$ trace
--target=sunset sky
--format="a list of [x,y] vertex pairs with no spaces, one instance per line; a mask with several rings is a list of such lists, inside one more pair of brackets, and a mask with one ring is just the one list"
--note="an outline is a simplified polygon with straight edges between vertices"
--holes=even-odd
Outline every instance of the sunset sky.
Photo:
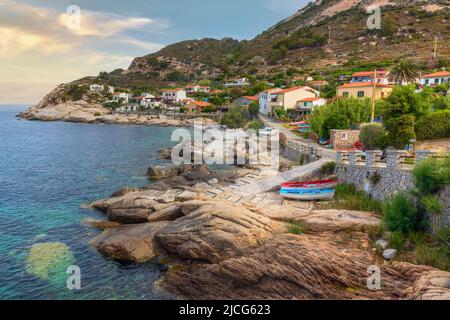
[[[250,39],[279,21],[294,13],[309,1],[303,0],[142,0],[117,1],[95,0],[58,1],[42,0],[0,0],[0,104],[34,104],[59,83],[67,82],[88,75],[96,75],[101,71],[109,71],[119,68],[127,68],[134,57],[143,55],[156,51],[165,45],[183,40],[210,37],[218,38],[229,37],[240,39]],[[71,4],[81,7],[81,30],[70,30],[67,26],[66,10]]]

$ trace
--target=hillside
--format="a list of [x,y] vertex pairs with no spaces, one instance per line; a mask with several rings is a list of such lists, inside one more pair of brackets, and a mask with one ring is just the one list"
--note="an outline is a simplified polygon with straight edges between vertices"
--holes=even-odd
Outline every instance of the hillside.
[[[180,74],[188,78],[215,77],[222,73],[229,75],[236,75],[244,73],[262,75],[283,69],[295,68],[302,72],[308,73],[314,70],[347,69],[362,67],[369,64],[388,65],[397,59],[408,58],[426,65],[431,58],[434,45],[434,38],[438,36],[438,55],[444,65],[448,63],[450,48],[449,0],[431,0],[426,2],[415,0],[319,0],[308,5],[291,16],[265,31],[250,41],[239,41],[227,38],[222,40],[208,39],[186,41],[170,45],[155,53],[134,60],[128,71],[140,74],[151,74],[160,80],[174,81],[185,80]],[[381,30],[367,30],[366,23],[368,17],[367,8],[373,4],[381,5]]]

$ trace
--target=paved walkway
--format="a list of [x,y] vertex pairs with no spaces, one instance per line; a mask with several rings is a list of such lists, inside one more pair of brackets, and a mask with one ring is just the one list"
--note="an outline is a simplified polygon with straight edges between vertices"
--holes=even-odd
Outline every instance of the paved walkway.
[[321,149],[322,157],[325,158],[329,161],[336,161],[336,151],[325,148],[316,143],[312,142],[311,140],[300,137],[292,132],[292,131],[284,127],[283,124],[277,122],[265,116],[259,115],[261,120],[266,126],[278,129],[280,133],[284,133],[288,140],[293,140],[300,141],[309,145],[312,145],[316,147]]

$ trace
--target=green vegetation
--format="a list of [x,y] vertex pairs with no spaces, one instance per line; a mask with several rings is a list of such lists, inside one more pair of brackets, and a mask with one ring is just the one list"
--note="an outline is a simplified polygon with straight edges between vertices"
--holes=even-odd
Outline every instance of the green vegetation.
[[432,232],[434,236],[438,236],[438,235],[440,228],[442,215],[444,212],[444,208],[438,197],[434,195],[429,195],[431,196],[425,196],[421,198],[421,201],[426,211],[431,217],[432,221],[431,225],[432,229]]
[[254,118],[256,118],[258,116],[259,112],[259,103],[257,102],[253,102],[249,104],[248,110],[249,114]]
[[383,209],[383,221],[389,230],[393,232],[400,232],[403,234],[408,234],[410,231],[417,230],[418,222],[419,218],[418,216],[418,212],[413,203],[412,200],[405,195],[399,194],[394,196],[391,200],[387,202]]
[[291,221],[291,222],[288,227],[288,231],[287,232],[292,234],[299,235],[304,233],[304,227],[297,221]]
[[264,126],[264,124],[258,119],[256,119],[251,121],[247,124],[247,128],[253,130],[255,130],[257,132],[263,128]]
[[364,100],[353,98],[347,99],[339,99],[332,103],[314,109],[309,119],[309,122],[311,126],[311,130],[321,137],[330,138],[330,129],[346,129],[352,126],[357,126],[361,123],[370,121],[371,106],[369,98]]
[[358,191],[353,184],[339,184],[336,188],[335,201],[331,204],[330,208],[363,211],[382,213],[382,206],[381,202],[371,198],[363,191]]
[[234,129],[238,128],[242,128],[246,125],[247,121],[244,108],[241,106],[234,106],[229,109],[227,113],[225,113],[221,120],[221,124],[229,127]]
[[390,71],[389,80],[396,83],[400,85],[405,82],[406,83],[414,83],[419,76],[418,69],[417,65],[414,64],[408,61],[402,60],[392,67]]
[[429,265],[437,268],[443,270],[450,271],[450,251],[448,245],[443,244],[438,247],[432,247],[426,244],[423,244],[416,247],[415,251],[416,257],[416,262],[419,264]]
[[428,159],[423,161],[414,168],[413,173],[416,188],[419,193],[424,196],[436,194],[439,191],[445,187],[450,186],[450,157],[447,157],[443,159]]
[[324,164],[320,169],[320,176],[322,177],[326,177],[334,174],[336,169],[336,162],[332,161]]
[[397,250],[400,251],[402,250],[405,242],[405,239],[402,233],[397,231],[396,231],[389,233],[388,241],[389,247]]
[[[418,120],[415,124],[415,130],[418,140],[429,140],[445,138],[450,138],[450,109],[446,110],[440,110],[429,115],[423,117]],[[447,104],[447,102],[450,107],[450,101],[449,97],[442,97],[435,100],[439,103]],[[443,106],[438,104],[440,107]],[[444,106],[447,108],[449,106]]]
[[69,85],[65,92],[68,99],[68,100],[75,101],[81,100],[83,97],[83,95],[87,93],[89,89],[88,86],[83,85],[79,85],[73,84],[74,85]]
[[359,137],[364,149],[367,150],[379,150],[383,148],[384,141],[385,139],[386,133],[381,124],[374,123],[372,124],[366,124],[361,127],[360,135]]

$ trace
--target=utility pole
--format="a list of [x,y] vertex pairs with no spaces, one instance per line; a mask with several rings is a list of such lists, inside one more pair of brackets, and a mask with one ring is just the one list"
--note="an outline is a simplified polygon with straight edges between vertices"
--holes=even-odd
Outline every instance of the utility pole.
[[375,68],[373,79],[373,91],[372,95],[371,118],[371,123],[374,123],[375,119],[375,105],[376,91],[377,71]]
[[434,50],[433,57],[434,61],[436,61],[437,55],[437,46],[438,38],[436,35],[434,38]]

